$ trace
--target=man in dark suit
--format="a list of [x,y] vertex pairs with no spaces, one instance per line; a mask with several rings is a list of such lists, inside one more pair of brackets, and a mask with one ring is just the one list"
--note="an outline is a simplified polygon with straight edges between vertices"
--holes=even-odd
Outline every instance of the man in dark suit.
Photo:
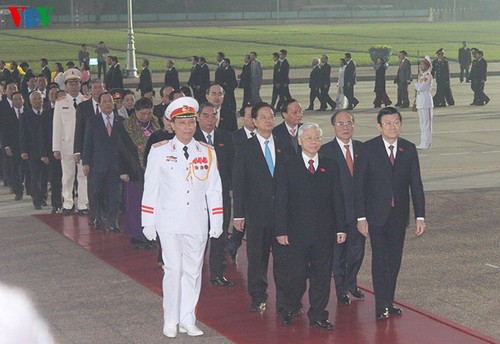
[[[243,126],[232,134],[233,141],[235,150],[240,149],[244,142],[256,135],[255,128],[251,114],[252,108],[252,104],[247,104],[239,113]],[[229,254],[232,261],[236,261],[237,251],[242,244],[242,242],[245,232],[236,230],[233,226],[232,234],[229,240]]]
[[179,77],[178,72],[174,65],[174,61],[170,59],[168,59],[166,63],[167,70],[165,74],[164,81],[164,86],[170,86],[175,90],[179,90],[180,88]]
[[360,156],[355,166],[354,177],[354,203],[358,229],[361,234],[366,237],[370,235],[372,250],[372,278],[375,295],[376,319],[381,320],[386,319],[391,315],[402,315],[402,310],[394,305],[394,297],[397,278],[401,264],[405,234],[409,221],[409,215],[410,189],[413,202],[414,213],[416,218],[416,235],[420,236],[425,231],[425,203],[423,187],[421,179],[418,155],[414,144],[400,137],[402,118],[398,110],[393,107],[387,107],[380,110],[377,117],[378,128],[381,135],[364,143],[364,152]]
[[157,117],[159,119],[160,127],[163,128],[163,122],[164,114],[166,109],[170,103],[170,99],[169,98],[170,94],[175,90],[172,86],[165,86],[165,85],[160,88],[160,91],[161,103],[158,104],[154,106],[153,111],[153,115]]
[[11,81],[12,77],[10,70],[7,68],[6,67],[6,62],[2,60],[0,60],[0,85],[1,85],[5,88],[7,84]]
[[2,167],[3,173],[2,178],[5,186],[10,186],[10,190],[12,193],[13,189],[11,182],[11,172],[8,151],[4,149],[5,145],[5,141],[3,137],[6,129],[6,120],[8,124],[13,106],[12,97],[13,94],[18,91],[18,87],[15,81],[12,79],[8,81],[4,88],[4,93],[0,102],[0,144],[2,159]]
[[281,49],[279,53],[279,64],[277,74],[277,81],[278,87],[279,101],[277,107],[278,110],[281,110],[280,105],[283,105],[287,100],[292,98],[290,94],[289,87],[290,80],[289,75],[290,66],[288,61],[286,57],[287,57],[287,50]]
[[397,84],[397,97],[398,101],[394,106],[404,108],[408,108],[410,103],[408,93],[408,87],[412,80],[411,68],[411,64],[407,57],[407,52],[403,50],[399,52],[399,65],[396,77],[393,83]]
[[32,107],[28,100],[31,93],[32,92],[36,90],[36,76],[32,75],[25,75],[23,79],[23,83],[26,79],[26,87],[24,90],[20,90],[23,95],[23,99],[27,100],[26,104],[24,105],[28,108]]
[[471,68],[470,78],[471,80],[471,87],[474,92],[474,99],[471,105],[481,106],[489,103],[490,99],[484,92],[485,83],[487,79],[487,63],[483,56],[483,52],[479,50],[475,50],[474,53],[475,57],[475,61],[473,64],[473,68]]
[[199,86],[198,90],[198,94],[197,94],[199,98],[196,98],[196,94],[195,93],[195,98],[200,104],[207,101],[206,97],[206,93],[211,84],[210,81],[210,73],[207,63],[206,65],[206,60],[204,57],[200,57],[199,60],[199,67],[200,65],[199,73],[198,86]]
[[[117,132],[117,126],[122,124],[123,118],[113,113],[114,105],[112,95],[104,91],[99,98],[99,104],[100,114],[89,119],[85,127],[85,136],[82,157],[84,174],[91,179],[91,188],[92,192],[89,198],[93,198],[92,204],[102,204],[104,199],[106,199],[106,226],[107,230],[115,233],[120,232],[117,222],[119,213],[120,199],[119,185],[120,181],[118,162],[118,149],[115,143]],[[100,213],[102,207],[96,207],[94,217],[97,219],[104,217]]]
[[464,80],[464,76],[465,76],[465,80],[466,82],[470,82],[469,73],[469,69],[471,65],[472,59],[471,49],[467,46],[467,42],[463,40],[462,45],[463,45],[458,51],[458,60],[460,68],[460,82],[461,84]]
[[50,70],[47,65],[48,65],[48,60],[45,58],[41,58],[40,60],[41,74],[43,74],[46,78],[48,82],[51,82],[52,80],[52,75]]
[[[312,69],[310,74],[309,83],[310,92],[309,99],[309,107],[305,110],[314,110],[314,102],[317,97],[320,102],[322,105],[322,99],[320,95],[320,89],[322,86],[322,77],[321,72],[320,61],[317,57],[312,60]],[[320,110],[324,110],[320,106]]]
[[320,91],[321,99],[320,97],[321,102],[321,106],[320,110],[327,110],[327,104],[331,106],[332,110],[336,109],[336,104],[330,96],[329,91],[331,84],[331,67],[328,62],[328,55],[322,55],[321,60],[321,79],[322,81]]
[[214,82],[221,85],[224,90],[224,95],[223,106],[224,106],[230,109],[234,112],[236,112],[236,101],[235,97],[234,92],[238,85],[234,69],[231,65],[231,62],[229,58],[224,58],[222,61],[222,66],[218,70],[220,74],[219,81],[221,82]]
[[307,313],[310,325],[325,330],[332,330],[334,325],[329,322],[327,308],[330,292],[331,270],[334,242],[343,243],[346,238],[344,207],[339,168],[336,162],[319,156],[322,131],[316,123],[305,123],[299,130],[299,143],[302,148],[302,154],[285,162],[282,169],[277,173],[276,213],[276,238],[279,244],[288,247],[289,268],[288,281],[285,288],[286,304],[281,315],[281,324],[286,325],[291,323],[294,312],[301,308],[301,301],[309,280],[309,297],[310,307]]
[[435,79],[437,87],[435,96],[433,97],[434,107],[445,107],[447,104],[451,106],[455,104],[452,94],[450,84],[450,76],[449,65],[448,61],[444,55],[444,51],[442,48],[436,51],[437,58],[432,61],[432,65],[431,76]]
[[105,85],[107,89],[111,90],[113,89],[112,85],[112,81],[113,71],[114,67],[112,61],[112,56],[107,56],[106,61],[106,62],[108,66],[108,70],[105,74],[104,81],[105,81]]
[[228,281],[224,275],[226,267],[226,252],[228,231],[231,214],[231,200],[230,193],[232,189],[232,174],[234,158],[234,147],[231,134],[223,129],[216,128],[217,115],[214,106],[210,103],[205,103],[200,105],[198,115],[198,121],[199,125],[194,136],[195,140],[207,143],[214,147],[217,156],[218,168],[222,184],[223,220],[223,234],[217,238],[210,238],[210,254],[209,258],[210,274],[210,281],[211,285],[224,287],[231,286],[232,282]]
[[[279,54],[278,52],[274,52],[272,57],[274,62],[273,73],[273,87],[271,103],[274,109],[278,100],[279,92],[278,94],[279,89],[279,85],[277,81],[278,75],[278,70],[280,65]],[[278,103],[278,108],[282,105]]]
[[273,129],[273,135],[279,137],[285,142],[289,143],[291,147],[294,154],[299,155],[301,151],[298,142],[298,130],[302,124],[301,121],[303,114],[302,108],[300,103],[295,99],[289,99],[283,104],[282,109],[282,114],[284,121]]
[[283,167],[283,162],[292,155],[290,146],[271,134],[274,126],[274,113],[272,107],[266,103],[256,103],[252,109],[252,117],[258,133],[252,138],[244,142],[236,152],[233,179],[233,191],[234,227],[240,231],[246,229],[247,241],[248,273],[248,291],[252,299],[250,311],[255,312],[265,311],[267,296],[267,275],[269,255],[271,247],[273,251],[273,273],[276,286],[276,303],[277,309],[280,313],[285,307],[284,287],[286,283],[287,248],[278,244],[275,234],[275,206],[274,202],[276,186],[275,172]]
[[354,86],[356,83],[356,66],[354,62],[350,53],[345,53],[345,59],[347,63],[345,68],[344,77],[344,96],[349,100],[348,110],[351,110],[355,108],[359,102],[357,98],[354,95]]
[[199,57],[195,55],[191,57],[191,61],[192,65],[189,79],[187,83],[188,87],[189,85],[193,91],[193,97],[198,100],[199,99],[203,99],[204,95],[200,96],[200,95],[201,69],[199,62]]
[[214,83],[222,84],[222,79],[221,81],[222,75],[223,67],[222,63],[225,56],[224,52],[221,52],[221,51],[216,54],[216,60],[217,62],[215,71],[214,76]]
[[153,90],[153,86],[152,81],[151,72],[149,69],[149,60],[145,58],[142,61],[141,65],[143,69],[142,70],[140,74],[140,78],[139,83],[136,90],[141,92],[141,97],[144,97],[144,94]]
[[121,68],[117,57],[112,55],[111,59],[112,63],[112,68],[110,68],[111,74],[111,78],[109,82],[110,83],[109,87],[107,84],[106,86],[108,89],[123,88],[123,76]]
[[243,89],[243,94],[242,109],[248,104],[252,103],[252,85],[251,68],[250,55],[245,55],[244,59],[244,63],[241,74],[239,74],[240,82],[238,87]]
[[20,150],[22,159],[29,162],[31,178],[31,195],[34,208],[38,210],[42,208],[43,205],[47,205],[47,191],[48,175],[49,151],[46,150],[46,146],[43,139],[43,119],[42,121],[43,101],[41,91],[33,91],[30,95],[31,108],[24,112],[20,119]]
[[231,133],[238,129],[237,124],[236,113],[237,112],[223,105],[225,94],[224,90],[221,85],[216,84],[212,84],[207,90],[206,95],[207,101],[214,105],[217,115],[217,122],[216,124],[217,128],[223,129]]
[[34,73],[27,62],[23,61],[20,65],[21,69],[25,72],[25,74],[22,80],[21,85],[20,91],[24,94],[28,94],[28,82],[32,77],[36,77]]
[[361,142],[356,140],[352,140],[354,129],[354,117],[347,110],[341,110],[333,114],[331,121],[335,134],[335,138],[321,147],[320,156],[331,159],[337,162],[340,170],[340,179],[344,196],[345,206],[347,240],[342,244],[336,243],[334,247],[333,268],[338,305],[349,305],[351,302],[348,293],[359,299],[364,299],[365,295],[358,287],[357,282],[357,276],[361,266],[364,257],[365,245],[365,237],[356,229],[356,218],[354,213],[353,194],[353,168],[363,147]]

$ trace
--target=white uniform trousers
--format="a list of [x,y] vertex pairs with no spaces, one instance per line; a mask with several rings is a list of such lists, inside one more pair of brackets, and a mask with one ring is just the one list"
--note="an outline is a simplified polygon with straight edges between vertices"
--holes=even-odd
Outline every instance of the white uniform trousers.
[[63,154],[61,159],[62,173],[62,186],[63,208],[68,209],[72,209],[74,204],[73,198],[73,194],[75,175],[77,172],[78,190],[78,203],[76,209],[83,210],[88,208],[87,178],[83,172],[83,167],[81,162],[77,164],[75,163],[73,155],[65,155]]
[[419,148],[427,149],[431,146],[432,140],[432,128],[433,108],[419,108],[418,110],[420,122],[421,138]]
[[180,324],[181,326],[194,325],[196,321],[195,310],[200,294],[202,278],[202,269],[206,244],[208,239],[208,235],[171,234],[167,234],[159,232],[162,248],[162,253],[164,264],[164,276],[162,285],[163,291],[164,325],[175,325]]

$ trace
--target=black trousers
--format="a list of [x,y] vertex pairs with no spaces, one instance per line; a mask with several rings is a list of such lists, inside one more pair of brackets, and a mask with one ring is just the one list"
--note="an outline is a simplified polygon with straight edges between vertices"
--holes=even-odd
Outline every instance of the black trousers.
[[[119,213],[121,193],[120,192],[120,178],[118,172],[113,171],[99,172],[92,171],[92,165],[89,176],[91,180],[92,188],[91,186],[92,191],[91,195],[93,204],[94,216],[96,218],[106,218],[106,225],[108,228],[112,226],[117,226],[117,222]],[[103,207],[97,206],[104,203],[106,204],[105,214],[103,214]]]
[[43,202],[47,200],[47,194],[48,174],[49,170],[48,165],[44,164],[40,159],[33,159],[29,158],[29,164],[31,172],[31,195],[34,206],[41,206]]
[[223,103],[223,106],[225,106],[235,112],[236,112],[236,101],[234,93],[234,90],[229,90],[225,92]]
[[380,310],[393,304],[397,280],[402,260],[403,248],[406,230],[406,226],[395,220],[396,215],[393,207],[386,223],[382,226],[378,226],[370,225],[370,238],[372,249],[372,278],[376,304],[376,311]]
[[250,222],[246,222],[247,247],[248,273],[248,290],[253,302],[266,302],[268,296],[267,292],[268,282],[267,276],[269,259],[271,248],[273,253],[273,275],[276,287],[276,309],[279,311],[286,309],[285,287],[287,282],[288,269],[287,271],[288,261],[288,247],[278,243],[274,234],[274,228],[271,226],[261,226],[255,225]]
[[[22,160],[18,152],[13,152],[13,156],[7,156],[7,165],[9,172],[10,181],[11,189],[15,195],[23,195],[24,187],[24,183],[25,179],[30,179],[29,166],[28,162]],[[31,184],[31,180],[27,180],[26,187],[27,194],[29,192],[29,184]]]
[[484,104],[485,101],[490,99],[489,98],[484,92],[484,88],[485,84],[480,80],[471,80],[471,89],[473,90],[474,94],[474,98],[473,103],[476,104]]
[[348,109],[351,109],[359,103],[359,101],[354,96],[354,85],[349,86],[345,85],[344,86],[344,94],[347,99],[348,99],[349,103]]
[[336,295],[339,297],[357,289],[357,276],[364,258],[365,248],[365,237],[359,233],[355,224],[347,224],[347,238],[345,242],[339,245],[335,240],[333,258],[333,273],[335,281]]
[[329,93],[330,85],[323,85],[320,89],[320,91],[321,109],[325,109],[327,108],[327,104],[333,109],[337,108],[336,107],[336,104],[334,100],[330,97]]
[[275,85],[273,85],[272,97],[271,102],[271,106],[276,109],[276,107],[275,106],[278,99],[279,93],[278,87]]
[[434,106],[436,107],[443,106],[447,104],[450,105],[454,105],[454,100],[451,92],[450,83],[449,81],[445,82],[441,82],[437,83],[437,88],[435,96],[433,98]]
[[49,170],[51,190],[51,206],[58,209],[62,208],[63,203],[62,200],[62,172],[61,161],[54,158],[52,154],[49,154]]
[[[309,102],[309,108],[312,109],[314,108],[314,102],[316,98],[320,101],[320,105],[322,103],[322,99],[320,95],[320,92],[318,88],[312,88],[310,89]],[[322,105],[319,106],[322,107]]]
[[[100,79],[102,75],[105,76],[107,71],[107,65],[106,61],[99,61],[98,64],[98,78]],[[102,70],[102,74],[101,73],[101,69]]]
[[469,64],[460,64],[460,82],[463,82],[464,80],[464,75],[466,81],[469,81]]
[[289,85],[287,84],[280,84],[278,88],[278,94],[279,98],[278,103],[275,109],[281,111],[283,106],[284,105],[286,101],[290,100],[292,98],[289,89]]
[[301,300],[307,288],[307,280],[309,280],[309,297],[310,307],[307,313],[311,323],[320,320],[327,320],[329,314],[326,308],[329,302],[331,279],[331,272],[334,243],[334,234],[329,237],[324,237],[313,240],[295,240],[289,236],[290,244],[288,250],[289,255],[288,267],[289,271],[288,278],[288,282],[285,289],[287,302],[286,311],[293,311],[301,308]]
[[224,275],[227,263],[226,262],[226,249],[228,241],[228,231],[231,215],[231,200],[228,190],[223,190],[223,212],[223,232],[219,238],[210,238],[210,252],[209,256],[210,278],[211,280],[215,279],[219,277],[224,277]]
[[243,88],[243,96],[242,105],[241,109],[244,109],[245,106],[249,104],[252,104],[252,91],[251,87],[246,87],[248,88]]
[[397,102],[398,105],[404,107],[409,107],[410,101],[409,103],[408,89],[408,85],[405,81],[404,83],[398,83],[397,86],[398,101]]
[[242,241],[245,235],[245,231],[240,232],[234,228],[233,229],[232,234],[230,238],[229,237],[229,242],[228,247],[229,245],[229,250],[232,251],[236,252],[242,244]]

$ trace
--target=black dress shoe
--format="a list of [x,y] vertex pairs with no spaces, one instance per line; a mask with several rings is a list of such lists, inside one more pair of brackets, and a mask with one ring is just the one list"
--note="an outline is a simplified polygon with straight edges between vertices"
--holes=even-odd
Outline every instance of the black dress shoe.
[[119,227],[117,226],[109,226],[107,229],[107,231],[115,233],[119,233],[120,231]]
[[65,215],[70,215],[74,212],[73,211],[72,209],[62,208],[62,214]]
[[489,98],[484,101],[484,105],[486,105],[490,102],[490,98]]
[[384,309],[377,310],[376,313],[376,320],[384,320],[389,318],[389,309],[387,308],[382,308]]
[[15,196],[15,200],[18,201],[22,200],[23,196],[22,194],[18,194]]
[[93,226],[94,226],[96,230],[98,230],[102,228],[102,220],[100,219],[94,219],[93,222]]
[[338,299],[338,305],[341,306],[346,306],[351,304],[351,302],[349,296],[346,294],[342,294]]
[[34,209],[39,210],[43,209],[42,208],[42,206],[40,205],[34,205]]
[[266,307],[266,303],[264,302],[253,302],[249,308],[251,312],[261,312],[265,311]]
[[61,210],[61,208],[56,207],[52,207],[51,214],[55,214],[60,212]]
[[288,325],[292,322],[293,316],[293,312],[291,312],[283,311],[281,314],[281,324],[284,325]]
[[388,307],[388,313],[391,315],[402,315],[402,309],[393,305],[392,305]]
[[210,284],[213,286],[228,287],[232,286],[234,284],[228,280],[224,277],[217,277],[217,278],[210,280]]
[[360,299],[364,299],[365,298],[365,294],[358,288],[356,290],[352,291],[351,290],[351,295],[356,298]]
[[304,310],[303,312],[302,308],[298,308],[300,309],[297,309],[291,312],[291,313],[293,317],[297,317],[302,315],[304,314]]
[[46,201],[44,199],[41,204],[43,206],[47,206],[48,205]]
[[79,215],[88,215],[89,211],[88,209],[79,209],[78,212]]
[[319,321],[310,322],[310,326],[325,330],[333,330],[334,326],[333,324],[328,321],[330,320],[317,320]]

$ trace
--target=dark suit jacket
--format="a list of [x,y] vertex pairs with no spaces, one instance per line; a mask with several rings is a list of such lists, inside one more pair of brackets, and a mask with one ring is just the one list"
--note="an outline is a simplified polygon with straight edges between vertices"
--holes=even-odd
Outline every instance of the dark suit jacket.
[[410,82],[411,82],[412,78],[411,71],[411,64],[409,60],[405,58],[402,65],[398,68],[398,70],[395,82],[397,83],[406,84]]
[[48,85],[49,84],[50,84],[52,80],[51,81],[52,75],[50,69],[46,66],[42,69],[41,73],[46,77]]
[[225,93],[232,93],[238,86],[238,84],[236,78],[234,69],[230,66],[226,67],[228,68],[222,68],[222,67],[217,70],[218,71],[220,70],[219,74],[219,79],[214,82],[220,84],[223,89],[224,89]]
[[[294,154],[299,155],[302,151],[299,145],[298,144],[298,136],[292,137],[287,128],[284,120],[282,123],[276,126],[273,130],[273,135],[278,137],[282,139],[284,143],[285,142],[289,144],[292,151]],[[297,130],[297,132],[299,127],[303,124],[299,122]]]
[[326,63],[321,66],[321,81],[324,87],[325,86],[330,86],[331,84],[331,66],[327,63]]
[[93,102],[91,98],[78,104],[76,111],[75,135],[74,142],[74,153],[78,153],[83,154],[83,149],[85,133],[85,127],[88,120],[89,119],[96,116],[95,111],[97,110],[93,106]]
[[244,142],[248,140],[244,127],[243,127],[232,133],[233,142],[234,144],[235,150],[239,148]]
[[[354,212],[353,185],[353,178],[351,175],[342,151],[336,139],[335,139],[323,145],[322,146],[319,152],[320,156],[333,160],[338,164],[340,172],[340,179],[342,187],[345,205],[345,213],[346,223],[355,226],[356,224],[356,218]],[[359,156],[363,149],[363,143],[352,139],[354,155],[352,157],[355,166]]]
[[141,70],[139,83],[137,87],[140,91],[141,92],[141,96],[143,96],[145,92],[154,90],[153,89],[153,87],[151,73],[148,67],[147,67],[142,70],[142,72]]
[[215,70],[214,77],[214,83],[221,85],[221,81],[223,77],[222,76],[224,69],[221,64],[220,66],[219,64]]
[[277,83],[281,85],[282,87],[284,84],[288,84],[290,83],[289,74],[289,68],[290,68],[288,60],[285,58],[284,60],[279,62],[277,77]]
[[164,81],[164,85],[173,87],[175,91],[180,89],[179,77],[177,69],[173,67],[165,73]]
[[202,65],[204,66],[200,66],[199,75],[199,81],[200,91],[204,92],[209,88],[210,84],[210,74],[209,69],[207,64]]
[[[235,153],[234,146],[231,134],[225,130],[216,128],[214,132],[214,136],[212,139],[217,157],[219,171],[222,183],[223,190],[227,191],[232,190],[232,173],[234,162],[234,155]],[[206,138],[200,128],[197,128],[194,138],[195,140],[206,143]]]
[[335,240],[337,232],[347,232],[344,211],[344,206],[339,169],[338,165],[330,159],[320,157],[318,167],[313,175],[305,166],[302,156],[297,156],[285,162],[277,177],[276,210],[276,236],[288,235],[290,240],[296,243],[318,240]]
[[[8,101],[6,99],[3,103],[2,110],[0,111],[1,119],[1,124],[0,128],[2,135],[2,147],[10,147],[14,155],[15,154],[20,154],[20,124],[15,111],[9,105]],[[27,111],[28,107],[24,107],[23,111]],[[23,114],[21,114],[21,119]]]
[[[28,93],[28,89],[27,82],[30,77],[35,76],[31,68],[27,70],[23,78],[21,83],[21,87],[20,91],[24,93]],[[26,102],[29,103],[29,100],[25,99]]]
[[12,80],[12,74],[9,69],[6,68],[5,67],[0,76],[0,83],[5,82],[5,84],[6,84]]
[[476,73],[475,78],[480,81],[485,80],[486,82],[487,78],[487,61],[482,58],[478,60],[476,66]]
[[121,68],[119,64],[116,64],[112,70],[111,69],[110,80],[109,79],[110,86],[107,85],[107,88],[110,89],[120,88],[124,88],[123,83],[123,76]]
[[382,137],[379,136],[364,143],[364,151],[360,155],[354,167],[354,201],[356,218],[366,217],[369,225],[382,226],[386,223],[391,211],[391,201],[394,196],[395,209],[393,213],[397,216],[394,220],[405,228],[409,221],[409,191],[411,191],[415,217],[425,217],[425,201],[423,187],[421,179],[418,155],[414,144],[399,137],[394,169],[392,167]]
[[82,161],[84,165],[89,165],[91,172],[102,173],[109,172],[118,173],[119,169],[118,164],[119,160],[116,140],[119,131],[118,126],[123,125],[123,118],[114,114],[113,128],[111,136],[108,136],[107,130],[101,115],[91,117],[86,124],[85,131],[85,136],[82,157]]
[[347,64],[345,69],[344,76],[344,88],[349,82],[352,86],[353,85],[356,83],[356,66],[353,60],[350,60]]
[[235,165],[233,171],[233,200],[234,218],[245,218],[245,223],[254,226],[274,226],[275,222],[275,206],[276,176],[286,160],[292,156],[290,146],[275,136],[274,137],[276,160],[275,165],[274,178],[270,173],[264,155],[256,135],[242,144],[240,149],[236,151]]
[[251,77],[251,65],[252,64],[248,63],[244,65],[243,64],[242,71],[240,78],[239,88],[246,89],[250,89],[251,87],[252,82]]
[[191,73],[187,84],[192,88],[196,88],[195,87],[200,85],[200,71],[201,69],[199,64],[194,64],[191,69]]
[[318,89],[322,86],[323,82],[322,78],[321,69],[319,65],[317,65],[311,70],[309,82],[309,88],[314,89]]
[[117,125],[115,129],[116,129],[116,139],[115,141],[118,152],[118,162],[119,174],[128,174],[131,181],[137,181],[144,182],[144,170],[140,164],[140,160],[137,147],[132,140],[130,136],[123,125]]
[[276,61],[273,67],[273,85],[277,85],[278,83],[278,75],[281,62],[282,61],[278,61],[280,60]]
[[236,112],[224,106],[223,105],[220,109],[220,119],[218,128],[221,129],[225,130],[229,132],[233,132],[237,130],[238,129],[237,125]]
[[44,149],[48,157],[52,156],[53,148],[52,150],[53,123],[54,109],[49,105],[42,113],[42,139],[44,143]]
[[45,149],[46,145],[43,136],[43,116],[41,111],[40,115],[36,114],[32,109],[28,109],[23,113],[19,124],[20,128],[20,153],[28,153],[30,159],[40,160],[41,157],[49,157],[48,153]]
[[114,88],[112,82],[113,76],[113,72],[114,66],[110,65],[106,74],[105,79],[105,83],[106,87],[108,90],[112,90]]
[[465,48],[464,49],[463,47],[459,49],[458,54],[458,58],[459,64],[464,65],[468,65],[470,64],[472,59],[471,54],[471,49],[467,47]]

